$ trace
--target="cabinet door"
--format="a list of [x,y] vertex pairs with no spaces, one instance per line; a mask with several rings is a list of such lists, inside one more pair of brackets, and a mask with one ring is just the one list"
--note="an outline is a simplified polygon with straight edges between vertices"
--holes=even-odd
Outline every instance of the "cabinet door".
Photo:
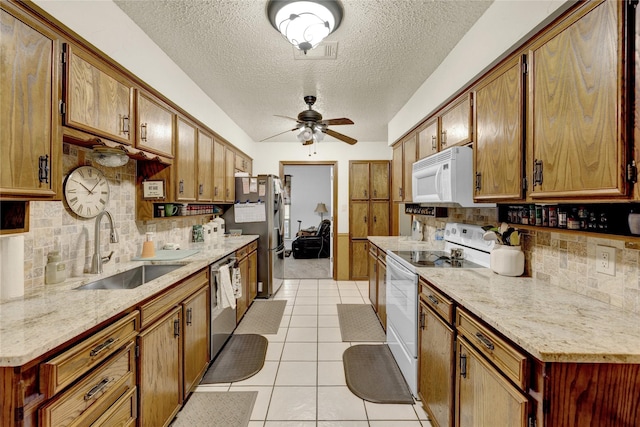
[[496,200],[522,199],[523,161],[523,84],[522,61],[520,57],[516,57],[484,79],[474,91],[475,109],[475,165],[476,181],[474,199],[487,201]]
[[213,168],[214,182],[213,181],[214,189],[214,193],[213,197],[215,202],[225,202],[225,145],[214,139],[214,152],[213,156],[214,160]]
[[417,131],[418,135],[418,159],[424,158],[439,151],[438,132],[438,121],[437,118],[427,123]]
[[350,213],[349,217],[350,223],[350,234],[352,239],[359,238],[366,238],[369,232],[369,201],[354,201],[350,203]]
[[413,164],[417,159],[417,135],[415,133],[403,141],[403,178],[404,182],[403,193],[403,201],[408,202],[412,201],[412,168]]
[[166,426],[178,411],[182,402],[182,340],[180,332],[182,312],[180,307],[176,307],[166,315],[139,334],[138,340],[140,352],[139,361],[139,419],[141,427],[151,427]]
[[257,274],[258,264],[257,251],[254,251],[249,254],[248,258],[249,280],[249,305],[257,296],[257,289],[258,283]]
[[197,178],[196,163],[196,152],[197,130],[195,126],[182,117],[178,117],[177,122],[177,139],[176,143],[177,147],[177,160],[174,167],[176,168],[175,191],[177,201],[196,201],[196,182]]
[[212,136],[201,129],[198,129],[197,151],[198,151],[197,161],[198,165],[197,169],[198,173],[198,180],[197,197],[198,201],[207,202],[213,201],[214,189],[214,172],[213,168],[214,160],[214,141]]
[[371,302],[372,306],[376,312],[378,311],[377,304],[378,287],[377,262],[377,248],[372,244],[370,244],[371,249],[369,252],[368,260],[369,260],[368,274],[369,278],[369,299]]
[[351,280],[364,280],[368,279],[368,240],[355,240],[351,242]]
[[209,339],[210,335],[209,330],[209,287],[205,286],[182,304],[183,313],[184,349],[183,361],[184,381],[183,395],[186,396],[196,387],[201,376],[207,369],[210,357],[209,352]]
[[420,302],[420,328],[419,381],[419,393],[422,402],[431,420],[441,427],[453,427],[453,380],[455,372],[454,363],[454,330],[432,312],[425,304]]
[[369,191],[369,162],[351,162],[350,167],[350,196],[351,200],[368,200],[370,196]]
[[64,123],[68,126],[124,144],[133,145],[135,132],[130,132],[130,124],[133,117],[133,84],[124,77],[95,57],[77,47],[65,44],[67,51],[67,55],[65,87],[66,113],[64,117]]
[[392,157],[392,200],[395,202],[402,202],[404,193],[404,172],[403,168],[404,164],[403,159],[403,144],[400,142],[393,146]]
[[175,115],[169,106],[154,96],[138,88],[137,93],[137,128],[136,147],[140,149],[155,153],[164,156],[172,158],[174,154],[173,145],[173,135],[174,117]]
[[390,175],[389,166],[390,166],[388,161],[381,162],[374,162],[370,163],[370,199],[376,199],[389,200],[389,190],[390,186],[389,173]]
[[235,153],[230,147],[225,147],[225,192],[224,201],[231,203],[235,202]]
[[390,205],[388,201],[370,201],[370,218],[369,235],[378,236],[385,236],[389,235],[390,226],[389,225],[389,213]]
[[248,308],[248,257],[243,257],[238,263],[238,268],[240,271],[241,278],[242,296],[236,299],[236,308],[237,322],[239,323]]
[[458,348],[456,418],[456,427],[497,426],[526,427],[529,410],[528,400],[522,392],[513,386],[492,366],[463,339],[459,339]]
[[626,194],[626,184],[624,180],[626,143],[625,139],[626,121],[631,119],[624,107],[627,91],[624,76],[624,53],[625,49],[621,17],[627,2],[605,1],[589,3],[548,32],[530,48],[528,57],[530,62],[528,113],[528,168],[529,193],[532,198],[579,198],[620,196]]
[[[61,163],[61,155],[58,149],[61,144],[56,110],[59,100],[58,82],[59,41],[57,35],[29,19],[10,5],[3,2],[0,17],[0,133],[0,194],[21,196],[30,195],[41,197],[55,197],[57,178]],[[41,160],[47,165],[47,170],[39,168]],[[4,6],[11,8],[12,12],[4,10]]]
[[378,316],[381,322],[383,327],[386,332],[386,264],[382,260],[378,259],[377,270],[378,280],[377,278],[378,290],[377,306],[378,308]]
[[440,118],[440,148],[443,149],[458,145],[462,145],[471,142],[473,139],[471,121],[472,121],[471,108],[471,95],[469,94],[454,104],[443,113]]

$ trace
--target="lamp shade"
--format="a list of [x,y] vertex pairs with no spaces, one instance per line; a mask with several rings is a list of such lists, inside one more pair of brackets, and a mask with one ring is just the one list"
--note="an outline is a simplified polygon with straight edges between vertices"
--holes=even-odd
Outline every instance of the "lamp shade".
[[328,213],[328,211],[326,205],[323,203],[318,203],[314,211],[316,213],[322,213],[320,214]]

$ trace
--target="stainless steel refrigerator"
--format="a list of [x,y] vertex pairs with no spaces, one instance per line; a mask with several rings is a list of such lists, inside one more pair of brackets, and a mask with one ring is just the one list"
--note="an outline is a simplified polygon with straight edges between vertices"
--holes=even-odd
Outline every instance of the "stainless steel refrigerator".
[[236,229],[241,229],[243,234],[259,235],[258,244],[258,298],[268,298],[277,292],[284,280],[284,216],[283,189],[279,177],[272,175],[259,175],[255,177],[235,177],[235,202],[233,207],[229,208],[223,215],[226,233]]

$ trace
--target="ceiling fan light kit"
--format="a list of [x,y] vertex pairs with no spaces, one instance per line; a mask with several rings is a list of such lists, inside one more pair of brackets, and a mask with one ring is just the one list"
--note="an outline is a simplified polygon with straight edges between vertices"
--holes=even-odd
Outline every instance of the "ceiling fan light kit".
[[270,23],[277,30],[294,46],[305,53],[318,45],[325,38],[339,27],[343,14],[343,8],[339,1],[333,0],[309,0],[305,1],[291,0],[270,0],[267,6],[267,12]]

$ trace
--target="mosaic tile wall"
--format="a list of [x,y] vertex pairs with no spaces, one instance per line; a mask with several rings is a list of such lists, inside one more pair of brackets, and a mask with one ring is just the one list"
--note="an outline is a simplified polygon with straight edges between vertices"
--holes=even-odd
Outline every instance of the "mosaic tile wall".
[[[624,241],[545,231],[530,231],[522,237],[522,247],[525,254],[525,271],[524,275],[604,302],[627,311],[640,313],[640,296],[639,251],[635,249],[626,249]],[[461,222],[481,225],[496,224],[497,212],[495,208],[473,209],[449,208],[447,218],[419,217],[425,225],[425,240],[433,241],[435,245],[443,245],[435,240],[436,228],[443,228],[446,222]],[[596,272],[596,264],[595,259],[596,245],[603,245],[616,248],[616,276],[611,276]]]
[[[78,276],[89,270],[94,249],[94,240],[95,218],[89,219],[80,218],[71,212],[62,201],[30,202],[30,231],[24,234],[25,240],[25,290],[44,285],[44,271],[48,253],[55,250],[60,252],[69,276]],[[101,252],[105,256],[114,251],[113,259],[104,265],[104,270],[108,272],[116,269],[117,264],[129,261],[140,254],[148,224],[135,220],[135,192],[136,160],[130,160],[126,165],[116,168],[109,168],[93,164],[104,173],[110,184],[111,194],[106,210],[112,214],[119,237],[119,243],[110,244],[108,222],[106,218],[102,219],[100,229]],[[156,228],[154,239],[157,248],[161,248],[166,242],[180,243],[183,247],[191,241],[191,227],[203,218],[178,218],[151,222]],[[88,158],[89,150],[72,145],[65,144],[63,158],[63,178],[79,165],[92,164]]]

